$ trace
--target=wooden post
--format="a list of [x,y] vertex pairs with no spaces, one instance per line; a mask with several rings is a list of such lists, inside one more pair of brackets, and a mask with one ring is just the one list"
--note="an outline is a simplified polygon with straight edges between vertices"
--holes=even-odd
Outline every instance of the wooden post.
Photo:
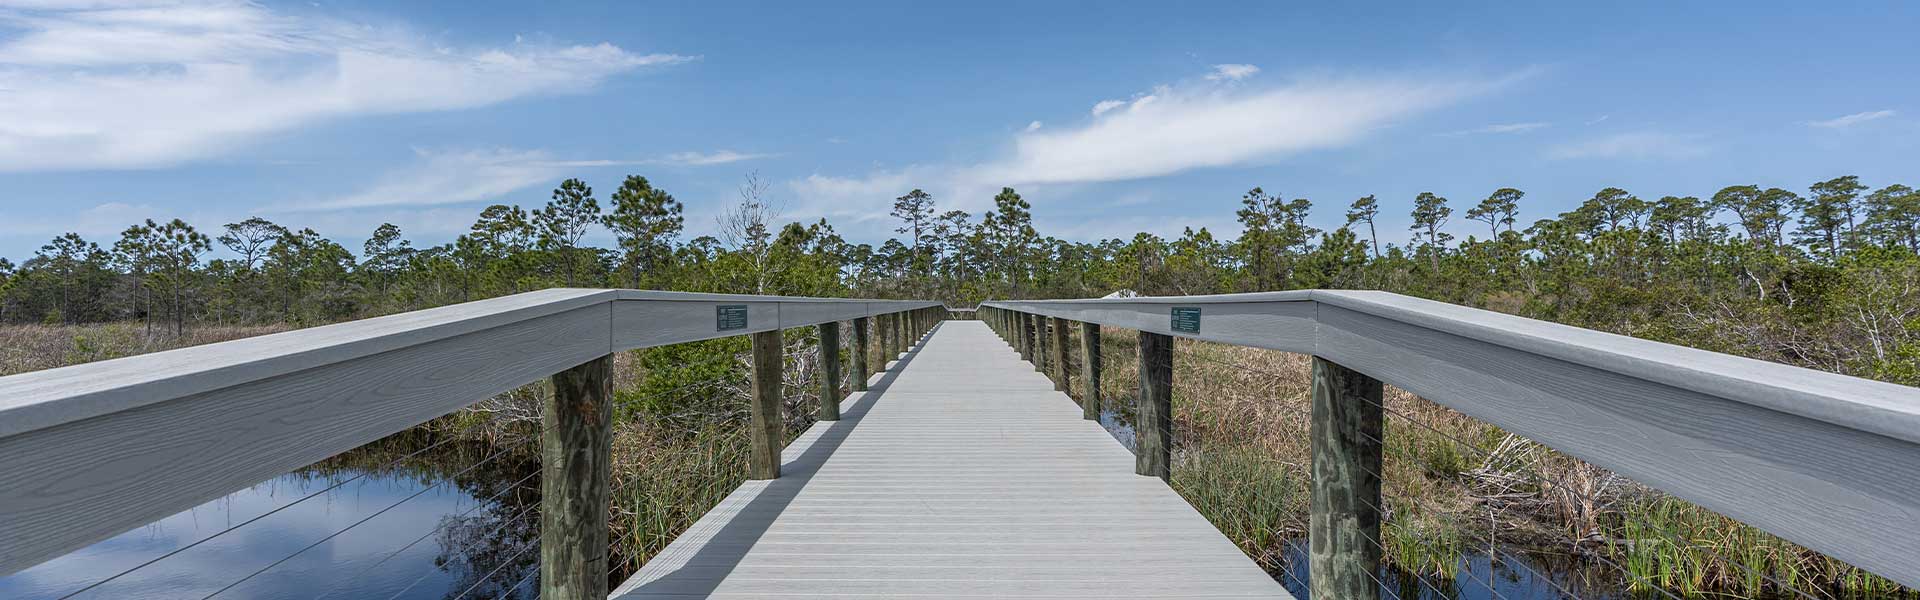
[[1053,337],[1050,343],[1050,348],[1052,352],[1050,360],[1052,366],[1055,390],[1066,392],[1069,388],[1069,378],[1066,358],[1069,354],[1067,350],[1068,333],[1065,319],[1057,318],[1049,318],[1052,327]]
[[1039,322],[1039,316],[1034,314],[1026,314],[1024,333],[1027,345],[1026,359],[1035,366],[1035,371],[1039,370],[1038,364],[1041,359],[1038,334]]
[[1102,409],[1100,384],[1101,370],[1101,358],[1100,325],[1083,322],[1081,328],[1082,376],[1084,390],[1081,399],[1084,419],[1098,420]]
[[869,321],[868,317],[858,317],[853,320],[853,350],[850,354],[853,361],[852,372],[854,376],[852,382],[852,391],[868,391],[868,379],[872,373],[868,369],[869,337],[868,333]]
[[[1136,474],[1154,476],[1167,480],[1170,475],[1170,456],[1172,431],[1171,396],[1172,371],[1171,367],[1173,339],[1167,335],[1143,331],[1139,333],[1139,394],[1138,417],[1136,421]],[[1345,598],[1335,595],[1322,598]]]
[[1380,381],[1316,356],[1312,363],[1311,437],[1312,483],[1310,507],[1310,581],[1312,597],[1366,600],[1379,600],[1379,589],[1374,577],[1380,565],[1381,498],[1382,436],[1383,422],[1382,385]]
[[1034,315],[1033,319],[1034,325],[1034,336],[1035,349],[1033,353],[1033,364],[1035,371],[1045,374],[1047,366],[1048,348],[1048,317]]
[[1022,361],[1031,361],[1031,340],[1029,322],[1029,316],[1025,313],[1016,313],[1014,329],[1017,340],[1015,345]]
[[748,478],[758,480],[779,478],[781,463],[780,455],[784,445],[784,428],[782,388],[783,350],[780,330],[751,333],[753,368],[752,397],[750,420],[751,451]]
[[838,321],[819,324],[819,350],[821,354],[821,393],[818,416],[818,420],[827,421],[838,421],[841,417],[840,403],[842,398],[840,382],[841,371],[840,364],[840,338]]
[[875,368],[880,371],[886,371],[895,357],[891,353],[895,324],[894,316],[890,313],[878,316],[879,322],[879,337],[875,346],[880,359]]
[[898,361],[901,354],[905,352],[905,337],[906,323],[902,313],[897,312],[890,315],[890,342],[887,360],[892,361]]
[[541,597],[550,600],[603,600],[608,594],[607,584],[612,423],[612,355],[606,355],[551,376],[554,393],[543,406],[540,580]]

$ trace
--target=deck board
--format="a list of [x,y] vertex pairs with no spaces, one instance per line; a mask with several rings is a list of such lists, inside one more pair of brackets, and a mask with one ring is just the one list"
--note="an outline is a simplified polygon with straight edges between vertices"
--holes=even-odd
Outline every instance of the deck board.
[[843,402],[843,421],[818,423],[785,449],[780,480],[747,482],[611,594],[621,600],[701,598],[819,597],[1004,598],[1292,598],[1277,583],[1159,479],[1133,475],[1133,456],[1096,423],[1083,420],[1078,407],[978,321],[949,321],[878,378],[870,390]]

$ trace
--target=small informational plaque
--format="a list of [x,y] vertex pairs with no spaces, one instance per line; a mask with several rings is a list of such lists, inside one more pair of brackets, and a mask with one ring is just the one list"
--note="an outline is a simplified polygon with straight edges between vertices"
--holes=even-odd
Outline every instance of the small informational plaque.
[[717,329],[721,331],[744,329],[748,327],[748,306],[743,304],[717,305],[716,310]]
[[1175,332],[1197,334],[1201,332],[1201,307],[1173,307],[1171,311],[1171,327]]

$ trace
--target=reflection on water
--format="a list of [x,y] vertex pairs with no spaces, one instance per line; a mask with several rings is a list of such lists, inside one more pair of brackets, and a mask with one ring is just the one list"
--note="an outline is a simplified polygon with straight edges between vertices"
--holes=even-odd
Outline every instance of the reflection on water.
[[[1638,598],[1662,598],[1659,594],[1641,596],[1618,592],[1616,579],[1604,577],[1602,581],[1589,580],[1587,574],[1596,574],[1592,566],[1554,560],[1522,553],[1499,550],[1496,557],[1484,551],[1469,551],[1460,558],[1458,574],[1451,578],[1433,575],[1418,578],[1386,568],[1378,577],[1382,587],[1381,597],[1408,600],[1626,600]],[[1308,600],[1308,561],[1306,539],[1289,540],[1286,568],[1277,576],[1287,590],[1301,600]]]
[[[538,479],[525,461],[502,458],[481,462],[479,452],[463,451],[425,457],[396,468],[378,459],[335,461],[276,478],[90,546],[0,580],[0,598],[55,599],[339,483],[345,484],[73,597],[78,599],[167,598],[234,598],[238,599],[387,598],[438,600],[456,598],[471,588],[468,598],[536,597]],[[357,461],[371,467],[342,466]]]

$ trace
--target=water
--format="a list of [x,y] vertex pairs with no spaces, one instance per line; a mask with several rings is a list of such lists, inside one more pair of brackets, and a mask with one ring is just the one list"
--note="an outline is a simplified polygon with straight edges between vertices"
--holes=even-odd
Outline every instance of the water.
[[[0,579],[0,598],[54,599],[359,475],[350,482],[78,595],[75,599],[186,598],[284,599],[339,598],[452,599],[471,587],[469,598],[537,597],[537,510],[537,477],[515,487],[531,467],[508,460],[493,460],[468,470],[478,461],[438,456],[433,463],[397,468],[312,468],[270,480]],[[249,578],[250,574],[291,555],[290,559]]]
[[[1632,595],[1619,591],[1617,580],[1599,575],[1592,567],[1530,555],[1517,551],[1499,550],[1497,558],[1482,550],[1464,553],[1459,560],[1458,574],[1450,578],[1434,575],[1416,577],[1384,567],[1376,577],[1381,586],[1381,598],[1407,600],[1618,600],[1662,598],[1660,594]],[[1305,539],[1290,541],[1286,568],[1275,577],[1299,600],[1308,600],[1308,562]]]

